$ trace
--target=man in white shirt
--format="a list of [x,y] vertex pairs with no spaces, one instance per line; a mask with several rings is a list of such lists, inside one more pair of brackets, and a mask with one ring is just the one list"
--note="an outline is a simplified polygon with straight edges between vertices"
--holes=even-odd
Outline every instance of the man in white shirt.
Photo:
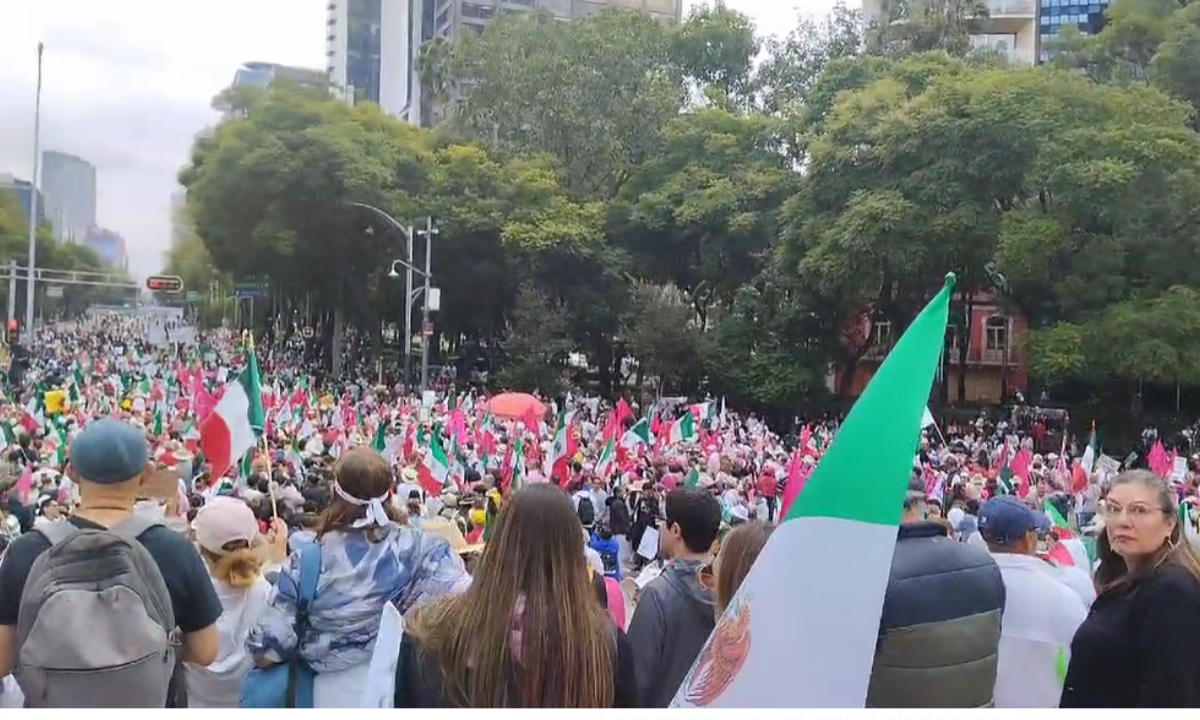
[[1077,565],[1064,565],[1055,562],[1048,557],[1048,553],[1053,549],[1058,540],[1054,533],[1051,520],[1044,512],[1035,511],[1038,523],[1038,536],[1039,542],[1038,555],[1043,558],[1052,571],[1053,575],[1078,595],[1086,608],[1090,608],[1091,604],[1096,598],[1096,592],[1092,577],[1087,565],[1081,567]]
[[1000,569],[1005,584],[1006,596],[999,646],[994,701],[995,708],[1057,708],[1059,701],[1073,637],[1088,613],[1077,594],[1054,576],[1052,568],[1036,556],[1038,522],[1033,510],[1011,496],[1001,496],[984,503],[979,516],[979,532]]

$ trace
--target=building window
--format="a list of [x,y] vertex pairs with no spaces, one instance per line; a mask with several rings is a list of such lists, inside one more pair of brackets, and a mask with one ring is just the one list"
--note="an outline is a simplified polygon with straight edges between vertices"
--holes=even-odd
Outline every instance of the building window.
[[1011,61],[1017,60],[1016,49],[1017,38],[1015,34],[977,34],[970,36],[972,47],[977,50],[993,50]]
[[951,350],[957,350],[959,347],[959,333],[957,324],[953,323],[949,323],[947,326],[946,335],[946,347]]
[[1008,321],[1006,317],[998,316],[989,316],[985,325],[985,331],[986,349],[990,351],[1002,351],[1006,349],[1008,345]]
[[494,6],[487,5],[471,2],[464,2],[461,7],[462,9],[462,16],[465,18],[475,18],[487,20],[493,17],[495,10]]
[[872,347],[889,348],[892,344],[892,325],[890,321],[883,320],[873,322],[872,331]]

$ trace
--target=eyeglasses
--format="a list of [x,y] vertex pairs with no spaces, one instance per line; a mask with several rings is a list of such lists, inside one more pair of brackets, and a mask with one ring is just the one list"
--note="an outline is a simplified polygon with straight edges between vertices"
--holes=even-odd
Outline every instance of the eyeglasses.
[[1107,520],[1113,520],[1119,518],[1122,513],[1126,514],[1132,522],[1144,521],[1158,514],[1169,514],[1166,510],[1149,504],[1136,502],[1126,506],[1121,506],[1105,500],[1099,507],[1100,513]]

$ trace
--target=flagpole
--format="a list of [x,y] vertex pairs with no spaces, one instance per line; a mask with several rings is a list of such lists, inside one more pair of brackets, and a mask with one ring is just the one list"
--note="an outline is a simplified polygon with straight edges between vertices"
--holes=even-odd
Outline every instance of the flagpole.
[[[264,430],[261,440],[265,459],[268,484],[268,494],[270,499],[273,518],[278,518],[277,502],[274,490],[273,474],[271,464],[270,451],[266,434]],[[252,332],[248,330],[245,333],[249,348],[253,349],[254,345]]]

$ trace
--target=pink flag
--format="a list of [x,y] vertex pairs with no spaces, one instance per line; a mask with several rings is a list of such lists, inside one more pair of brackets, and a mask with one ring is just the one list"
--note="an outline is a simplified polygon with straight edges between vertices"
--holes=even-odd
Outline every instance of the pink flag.
[[1168,456],[1160,441],[1156,441],[1152,447],[1148,455],[1147,460],[1149,467],[1155,474],[1161,477],[1167,477],[1171,474],[1173,463],[1172,459]]
[[29,505],[29,498],[32,488],[32,477],[33,471],[31,465],[26,464],[21,474],[13,487],[21,504],[24,505]]
[[801,453],[798,449],[792,453],[788,464],[785,490],[782,498],[778,518],[785,517],[792,503],[798,495],[809,475],[804,470]]
[[210,415],[218,403],[218,399],[211,394],[201,385],[197,385],[193,399],[193,407],[197,420],[201,422]]

